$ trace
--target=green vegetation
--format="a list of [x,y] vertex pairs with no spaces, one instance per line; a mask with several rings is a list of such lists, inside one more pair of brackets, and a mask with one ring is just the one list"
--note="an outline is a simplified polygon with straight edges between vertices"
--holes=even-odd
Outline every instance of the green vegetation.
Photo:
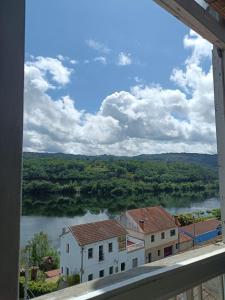
[[80,283],[80,275],[78,274],[74,274],[76,275],[70,275],[66,277],[66,281],[68,284],[68,286],[72,286]]
[[[51,247],[49,239],[47,234],[42,232],[38,233],[40,234],[35,234],[33,238],[28,242],[25,248],[21,250],[20,260],[20,264],[22,268],[23,267],[29,262],[29,266],[35,266],[39,268],[39,269],[43,271],[47,271],[50,269],[55,269],[59,268],[59,255],[57,251],[52,247]],[[45,260],[45,258],[50,256],[51,260],[48,264]]]
[[198,211],[190,213],[182,214],[178,215],[178,219],[181,225],[181,226],[185,226],[191,224],[203,221],[214,218],[221,220],[221,210],[219,209],[211,209],[213,210],[202,211]]
[[[159,156],[144,155],[132,158],[126,157],[121,158],[110,156],[91,157],[87,156],[77,156],[61,154],[41,154],[27,153],[24,156],[23,207],[23,214],[60,215],[74,215],[83,214],[88,210],[96,213],[103,209],[107,209],[111,212],[116,213],[128,209],[139,207],[155,205],[170,206],[182,206],[187,205],[192,201],[200,201],[207,197],[213,196],[217,195],[218,187],[217,170],[214,164],[215,156],[209,156],[207,164],[207,156],[198,156],[198,154],[177,154],[177,162],[176,159],[176,154],[163,154]],[[189,160],[194,163],[188,163]]]

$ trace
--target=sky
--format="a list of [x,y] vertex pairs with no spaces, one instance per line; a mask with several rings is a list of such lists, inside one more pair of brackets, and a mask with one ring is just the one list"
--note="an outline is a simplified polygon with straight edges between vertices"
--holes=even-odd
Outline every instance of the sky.
[[216,148],[211,58],[211,45],[157,5],[152,1],[122,0],[28,0],[26,6],[25,92],[24,127],[24,151],[55,152],[95,155],[102,154],[125,155],[136,155],[146,153],[184,152],[215,153]]

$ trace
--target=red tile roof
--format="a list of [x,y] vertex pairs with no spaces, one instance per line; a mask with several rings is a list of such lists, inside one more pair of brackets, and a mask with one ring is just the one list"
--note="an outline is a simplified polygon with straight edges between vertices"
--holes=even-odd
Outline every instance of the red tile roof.
[[109,239],[114,237],[118,237],[127,234],[127,232],[123,226],[115,220],[104,220],[106,221],[102,221],[91,223],[87,223],[85,224],[72,226],[69,228],[72,233],[78,242],[79,245],[82,246],[100,241]]
[[161,231],[168,229],[177,227],[174,217],[167,212],[166,210],[159,206],[155,206],[157,207],[149,207],[130,210],[126,211],[134,220],[138,225],[140,221],[144,221],[143,226],[140,227],[141,231],[145,233],[151,233]]
[[186,232],[190,233],[192,235],[198,235],[211,231],[215,230],[217,227],[221,225],[221,221],[220,221],[216,219],[212,219],[204,221],[195,223],[196,224],[192,224],[185,226],[181,227],[180,230]]
[[179,242],[182,243],[187,242],[192,240],[193,239],[189,236],[181,232],[179,234]]
[[55,277],[60,275],[60,269],[54,269],[56,270],[52,270],[45,272],[46,276],[49,278]]

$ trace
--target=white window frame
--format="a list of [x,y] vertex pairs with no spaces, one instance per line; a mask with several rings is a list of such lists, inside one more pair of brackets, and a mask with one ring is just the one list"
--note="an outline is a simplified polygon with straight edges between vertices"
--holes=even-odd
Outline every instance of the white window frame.
[[[2,131],[0,138],[0,148],[1,166],[0,170],[1,186],[0,193],[1,199],[0,214],[1,225],[0,223],[1,242],[0,253],[2,258],[0,277],[0,298],[6,300],[18,299],[19,240],[20,236],[21,183],[23,123],[23,98],[24,64],[25,16],[25,0],[0,0],[0,39],[1,43],[0,52],[0,90],[1,108],[0,127]],[[219,175],[223,242],[225,235],[225,160],[225,27],[224,22],[220,22],[219,18],[214,17],[210,12],[205,10],[193,0],[153,0],[187,25],[214,44],[213,59],[215,102],[216,121]],[[110,299],[137,299],[142,295],[151,295],[156,299],[165,299],[171,297],[196,283],[224,273],[225,249],[218,253],[214,252],[207,256],[207,263],[204,264],[204,258],[183,266],[163,270],[159,278],[157,274],[146,277],[140,277],[116,286]],[[108,291],[102,289],[100,298],[87,295],[86,299],[104,299],[103,293]],[[183,286],[178,288],[177,284],[181,279],[181,273]],[[157,280],[161,284],[157,287]]]

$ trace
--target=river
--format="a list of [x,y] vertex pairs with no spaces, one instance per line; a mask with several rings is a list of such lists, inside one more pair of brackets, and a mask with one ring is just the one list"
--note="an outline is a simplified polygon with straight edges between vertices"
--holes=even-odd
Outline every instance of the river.
[[[35,233],[39,233],[41,231],[47,233],[54,247],[59,248],[59,236],[62,231],[62,227],[66,227],[69,225],[74,225],[97,221],[104,220],[111,218],[111,217],[106,211],[99,214],[92,214],[89,212],[83,216],[67,217],[55,217],[33,216],[22,216],[21,221],[21,247],[24,247],[28,240],[32,238]],[[189,207],[176,208],[174,207],[167,208],[168,211],[173,214],[179,214],[197,211],[200,210],[206,210],[220,207],[219,199],[215,198],[211,198],[205,200],[201,202],[192,202]]]

